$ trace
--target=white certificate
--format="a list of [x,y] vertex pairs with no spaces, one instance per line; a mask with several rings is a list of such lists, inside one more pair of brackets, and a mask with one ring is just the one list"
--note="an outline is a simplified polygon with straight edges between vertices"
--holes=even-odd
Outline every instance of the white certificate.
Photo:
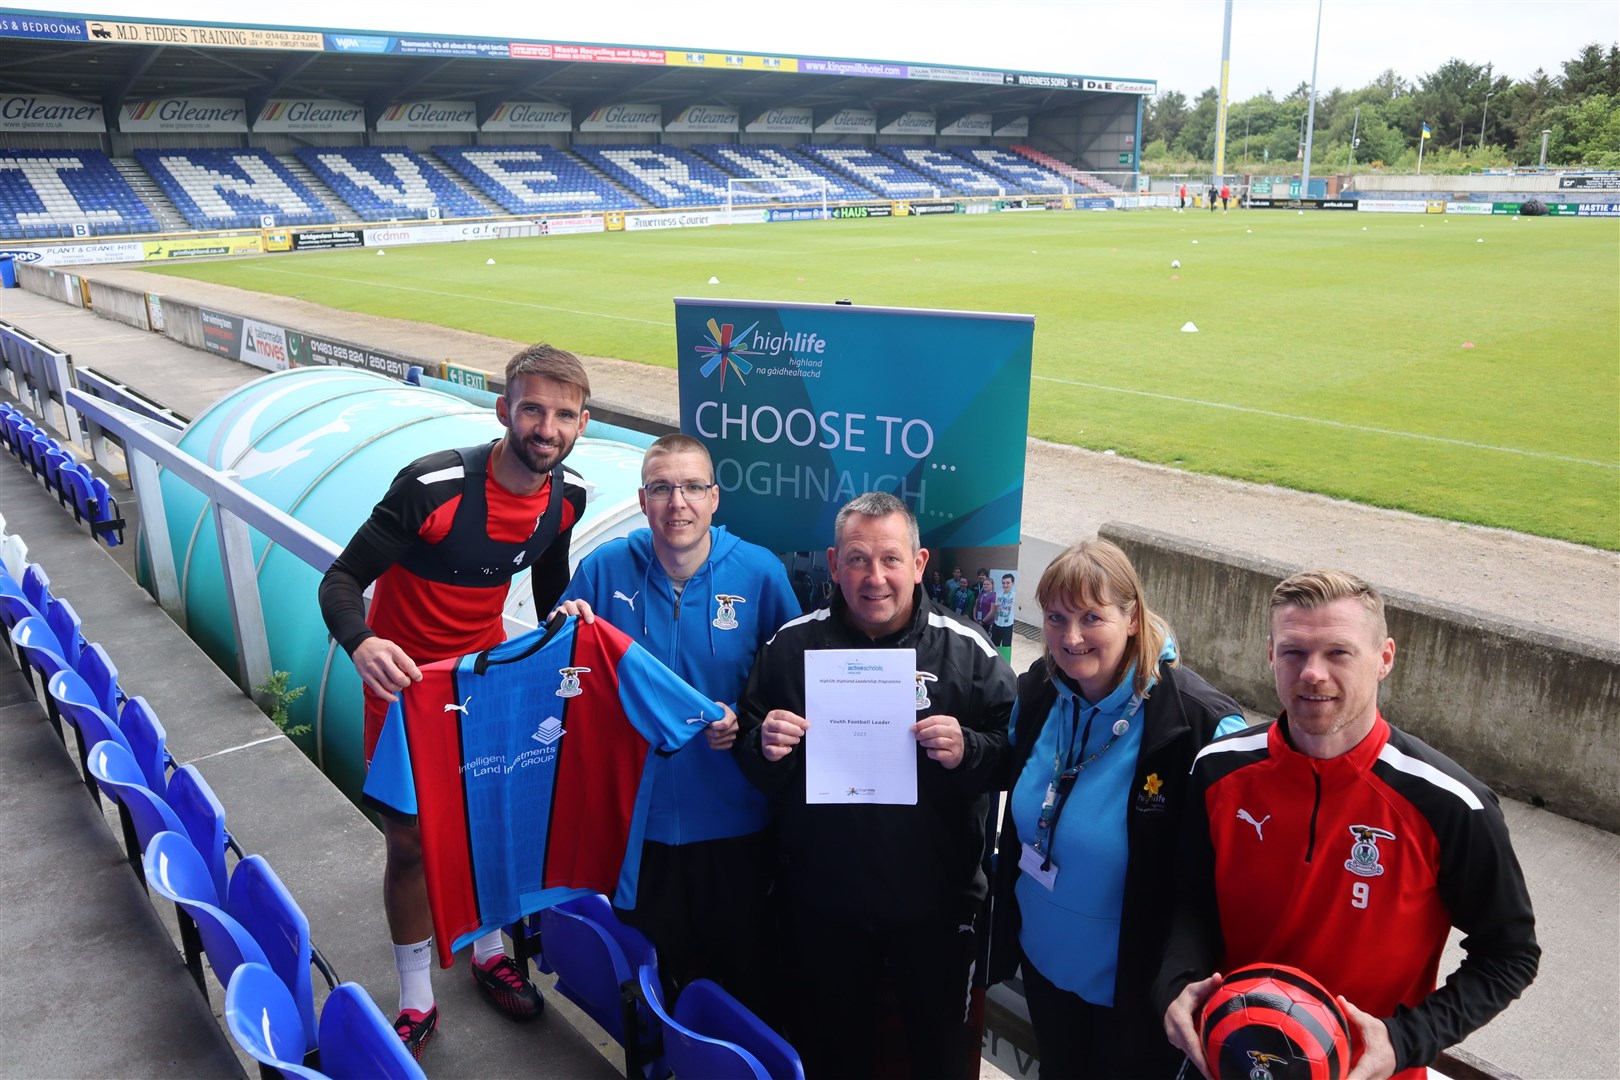
[[805,736],[806,802],[812,804],[916,804],[918,776],[916,741],[910,729],[916,718],[916,652],[910,649],[810,650],[805,655],[806,718],[812,724]]

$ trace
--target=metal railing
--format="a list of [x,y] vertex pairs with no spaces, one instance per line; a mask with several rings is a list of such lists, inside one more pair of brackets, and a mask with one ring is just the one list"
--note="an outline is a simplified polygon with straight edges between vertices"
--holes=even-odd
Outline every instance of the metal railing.
[[234,474],[209,467],[173,445],[180,435],[177,428],[76,389],[68,389],[66,399],[89,423],[94,447],[110,439],[121,448],[140,510],[153,591],[159,604],[178,625],[185,625],[184,602],[163,500],[160,471],[167,471],[206,498],[213,514],[225,592],[237,644],[238,686],[258,700],[257,688],[267,683],[273,673],[250,530],[257,532],[322,573],[340,555],[341,547],[237,483]]

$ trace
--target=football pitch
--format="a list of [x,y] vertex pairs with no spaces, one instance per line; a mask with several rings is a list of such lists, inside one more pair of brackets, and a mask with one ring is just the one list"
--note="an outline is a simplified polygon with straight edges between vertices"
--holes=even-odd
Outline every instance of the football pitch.
[[582,353],[674,366],[673,296],[688,296],[1032,313],[1037,315],[1029,429],[1033,436],[1181,468],[1620,550],[1620,223],[1610,220],[1250,211],[1155,211],[1127,213],[1032,213],[782,224],[477,242],[282,256],[148,268],[370,314],[427,322],[520,341],[547,340]]

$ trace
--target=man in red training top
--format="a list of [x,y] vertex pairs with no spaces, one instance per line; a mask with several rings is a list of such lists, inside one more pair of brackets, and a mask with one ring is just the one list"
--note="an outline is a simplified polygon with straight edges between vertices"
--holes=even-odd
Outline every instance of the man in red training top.
[[[1378,685],[1394,667],[1395,644],[1387,634],[1382,597],[1372,586],[1346,573],[1322,569],[1293,575],[1272,594],[1269,657],[1283,711],[1276,721],[1216,740],[1197,755],[1177,868],[1181,895],[1156,989],[1170,1041],[1208,1076],[1197,1025],[1202,1008],[1226,972],[1256,962],[1300,968],[1337,996],[1351,1023],[1352,1065],[1347,1080],[1417,1079],[1438,1055],[1501,1012],[1533,980],[1540,960],[1530,899],[1495,795],[1450,759],[1385,722],[1377,706]],[[1437,990],[1437,968],[1452,925],[1463,931],[1466,959]]]
[[[571,530],[586,508],[584,488],[565,481],[562,463],[587,425],[588,376],[576,355],[539,343],[514,356],[506,368],[506,390],[495,406],[506,436],[488,445],[431,453],[405,467],[321,581],[319,606],[333,637],[350,656],[365,685],[364,755],[369,766],[389,704],[410,684],[421,679],[419,665],[487,650],[504,640],[503,611],[511,577],[529,567],[537,612],[549,612],[567,584]],[[436,1028],[437,1012],[430,976],[432,918],[423,868],[419,828],[383,817],[386,857],[384,901],[400,977],[398,1033],[415,1057]],[[506,954],[499,929],[474,942],[472,972],[479,989],[496,1008],[520,1021],[538,1016],[542,1001],[528,976]],[[374,580],[378,583],[368,617],[361,593]]]

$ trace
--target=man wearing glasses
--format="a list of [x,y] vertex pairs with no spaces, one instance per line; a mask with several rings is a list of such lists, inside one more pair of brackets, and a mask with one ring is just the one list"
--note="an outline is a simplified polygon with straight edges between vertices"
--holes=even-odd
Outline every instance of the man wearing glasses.
[[634,907],[619,916],[647,934],[657,948],[667,992],[673,994],[696,977],[712,978],[757,1010],[760,1006],[761,910],[769,868],[762,844],[768,814],[766,798],[743,777],[729,751],[737,733],[735,707],[760,644],[801,611],[779,558],[711,523],[721,497],[708,450],[692,436],[671,433],[654,442],[643,459],[640,503],[650,526],[597,548],[582,561],[564,594],[563,611],[589,620],[597,614],[630,636],[691,685],[727,707],[726,718],[676,754],[649,763],[651,794]]

